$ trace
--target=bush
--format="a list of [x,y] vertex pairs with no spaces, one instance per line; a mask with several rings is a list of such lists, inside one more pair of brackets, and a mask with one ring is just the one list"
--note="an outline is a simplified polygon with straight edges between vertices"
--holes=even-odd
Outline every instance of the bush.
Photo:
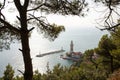
[[6,71],[5,69],[3,79],[6,80],[13,80],[14,74],[14,70],[13,70],[11,65],[9,63],[6,67]]

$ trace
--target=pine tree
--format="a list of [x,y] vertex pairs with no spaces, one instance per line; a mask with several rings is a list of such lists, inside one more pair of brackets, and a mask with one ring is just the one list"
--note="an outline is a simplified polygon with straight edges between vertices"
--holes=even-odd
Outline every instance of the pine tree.
[[6,67],[6,71],[5,69],[3,79],[6,80],[13,80],[14,74],[14,70],[13,70],[11,65],[9,63]]

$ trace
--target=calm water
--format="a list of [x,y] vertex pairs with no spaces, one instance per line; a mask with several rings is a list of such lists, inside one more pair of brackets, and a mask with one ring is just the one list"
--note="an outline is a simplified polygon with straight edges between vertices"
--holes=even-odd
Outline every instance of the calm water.
[[[30,39],[30,43],[31,53],[33,65],[34,70],[39,70],[39,72],[44,73],[46,70],[46,66],[49,61],[49,66],[51,70],[55,64],[61,63],[61,65],[68,66],[69,66],[73,63],[70,61],[64,60],[60,58],[60,56],[61,54],[65,54],[65,52],[62,53],[50,55],[38,58],[39,57],[34,57],[41,52],[42,53],[51,51],[61,49],[62,46],[63,48],[66,52],[70,50],[69,49],[70,41],[73,40],[74,46],[74,51],[79,51],[83,52],[87,49],[89,49],[97,47],[97,45],[100,39],[103,34],[107,33],[108,32],[103,32],[95,28],[96,27],[92,28],[88,27],[90,28],[70,28],[66,29],[66,32],[60,34],[60,35],[54,42],[50,42],[50,41],[44,38],[43,37],[43,36],[38,34],[34,31],[31,38]],[[24,71],[24,67],[22,58],[22,54],[21,53],[18,49],[20,48],[20,44],[18,43],[16,43],[11,45],[11,49],[6,51],[0,52],[0,76],[2,76],[6,66],[9,62],[13,67],[13,68],[16,72],[16,76],[17,75],[21,74],[17,71],[18,69]]]

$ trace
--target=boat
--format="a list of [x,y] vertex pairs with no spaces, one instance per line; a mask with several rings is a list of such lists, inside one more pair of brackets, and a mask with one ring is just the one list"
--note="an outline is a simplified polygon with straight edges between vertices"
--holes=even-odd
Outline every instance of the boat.
[[77,61],[81,60],[79,58],[69,57],[61,57],[62,59],[67,60]]

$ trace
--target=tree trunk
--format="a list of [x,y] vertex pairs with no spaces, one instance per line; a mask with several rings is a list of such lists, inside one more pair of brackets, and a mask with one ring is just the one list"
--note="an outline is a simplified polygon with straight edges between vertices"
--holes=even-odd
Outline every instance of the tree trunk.
[[32,62],[30,54],[29,41],[28,30],[20,30],[22,31],[21,34],[21,39],[22,47],[22,51],[24,63],[24,70],[25,68],[24,76],[24,80],[32,80],[33,74]]
[[21,28],[20,27],[21,31],[20,29],[21,40],[22,50],[21,49],[22,53],[24,62],[24,70],[25,68],[24,76],[24,80],[32,80],[33,74],[32,62],[30,54],[29,41],[29,35],[28,37],[29,32],[27,22],[27,10],[29,2],[29,0],[24,0],[24,4],[21,4],[20,0],[14,0],[15,5],[19,13],[19,17],[18,15],[17,17],[20,22],[20,26]]
[[26,13],[27,11],[23,9],[23,10],[20,11],[20,17],[21,21],[20,19],[21,25],[21,36],[22,50],[23,57],[24,63],[24,70],[25,68],[24,76],[24,80],[32,80],[33,74],[32,62],[30,54],[29,40],[29,35],[28,37],[29,31],[27,28],[28,27],[27,22],[27,17]]
[[29,44],[28,34],[23,32],[21,35],[22,46],[22,50],[24,63],[24,70],[25,68],[24,76],[24,80],[32,80],[33,72],[32,63],[30,55],[30,51]]

